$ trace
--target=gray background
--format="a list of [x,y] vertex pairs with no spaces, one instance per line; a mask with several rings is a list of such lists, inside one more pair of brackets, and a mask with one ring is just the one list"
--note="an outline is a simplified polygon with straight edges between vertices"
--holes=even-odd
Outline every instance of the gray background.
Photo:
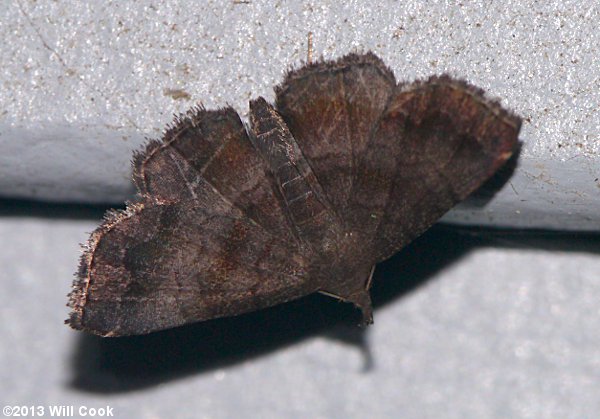
[[[182,112],[200,100],[209,108],[230,103],[245,117],[248,99],[260,95],[273,99],[272,89],[289,66],[298,66],[306,57],[306,34],[313,31],[314,53],[332,59],[353,50],[375,50],[402,80],[448,71],[481,87],[524,118],[522,153],[510,181],[490,200],[476,200],[451,212],[446,221],[485,225],[597,231],[600,215],[598,177],[600,73],[598,59],[600,8],[597,2],[471,2],[462,5],[433,2],[322,2],[273,3],[253,1],[249,3],[119,2],[96,6],[47,1],[10,3],[0,11],[1,53],[0,126],[0,196],[73,203],[69,205],[3,200],[0,204],[0,313],[0,400],[4,404],[113,406],[118,417],[455,417],[595,417],[600,409],[600,258],[600,240],[594,235],[501,233],[437,229],[379,269],[375,281],[375,325],[364,331],[354,327],[357,312],[320,295],[244,317],[216,321],[139,338],[101,340],[65,328],[66,298],[79,253],[79,244],[97,224],[103,209],[80,203],[118,203],[131,196],[129,158],[147,136],[156,138],[175,112]],[[175,89],[189,93],[189,98],[174,99]]]

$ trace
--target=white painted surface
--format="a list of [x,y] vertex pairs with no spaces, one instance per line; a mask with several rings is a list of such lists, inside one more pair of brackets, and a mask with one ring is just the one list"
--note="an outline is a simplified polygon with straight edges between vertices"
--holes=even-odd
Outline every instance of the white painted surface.
[[[249,99],[261,95],[273,100],[272,86],[280,82],[286,69],[305,60],[307,32],[313,32],[315,54],[333,58],[354,50],[373,50],[389,64],[401,81],[446,71],[480,86],[525,119],[521,135],[523,150],[518,169],[508,185],[483,208],[456,209],[447,216],[446,221],[519,227],[597,230],[600,219],[600,156],[600,50],[600,5],[596,1],[526,2],[465,2],[461,6],[438,2],[252,2],[114,2],[98,7],[95,3],[36,2],[14,1],[0,11],[2,23],[0,111],[0,196],[76,202],[119,203],[132,195],[129,163],[131,151],[140,147],[145,136],[157,138],[174,113],[182,112],[199,101],[211,108],[230,103],[245,116]],[[191,98],[177,100],[165,93],[170,89],[183,89]]]

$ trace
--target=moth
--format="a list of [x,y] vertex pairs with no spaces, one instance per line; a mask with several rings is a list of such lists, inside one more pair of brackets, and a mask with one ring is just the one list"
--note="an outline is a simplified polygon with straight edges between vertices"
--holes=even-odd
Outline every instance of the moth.
[[321,61],[290,71],[275,91],[275,106],[260,97],[251,101],[248,127],[231,107],[211,111],[199,106],[176,118],[160,141],[154,140],[133,156],[133,179],[140,193],[123,211],[110,211],[88,240],[70,296],[71,315],[67,322],[73,328],[105,336],[139,335],[194,322],[253,311],[318,292],[355,305],[362,311],[363,323],[372,323],[372,307],[369,292],[374,266],[395,254],[495,173],[517,149],[521,119],[485,97],[480,89],[445,75],[408,83],[397,83],[391,70],[373,53],[347,55],[335,61]]

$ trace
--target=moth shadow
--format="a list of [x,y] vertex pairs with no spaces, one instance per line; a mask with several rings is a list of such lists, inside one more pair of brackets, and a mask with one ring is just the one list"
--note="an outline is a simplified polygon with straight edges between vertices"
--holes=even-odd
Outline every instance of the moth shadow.
[[[365,369],[370,367],[368,334],[369,328],[363,329],[356,326],[360,319],[359,313],[350,304],[336,303],[326,296],[313,295],[268,309],[232,318],[220,319],[182,327],[148,335],[123,338],[102,338],[81,334],[72,359],[73,376],[70,386],[79,391],[98,393],[118,393],[149,387],[194,374],[208,373],[279,350],[315,335],[323,335],[360,347],[365,356]],[[600,235],[592,233],[569,233],[544,231],[495,230],[437,225],[395,256],[377,267],[373,284],[372,293],[377,323],[377,309],[406,295],[425,283],[440,270],[456,262],[474,248],[491,247],[530,248],[564,252],[586,252],[600,255]]]
[[56,219],[81,220],[101,220],[107,210],[112,209],[124,208],[124,206],[71,203],[51,203],[33,200],[0,198],[0,217],[26,217]]
[[[336,302],[328,297],[316,294],[301,299],[260,311],[235,317],[204,322],[142,336],[115,338],[104,338],[83,334],[79,337],[72,360],[73,377],[70,386],[80,391],[103,393],[125,392],[155,385],[192,374],[206,373],[278,350],[312,336],[321,335],[358,347],[364,354],[364,369],[368,370],[371,365],[368,338],[369,328],[359,328],[360,313],[349,304]],[[425,282],[441,269],[459,258],[471,248],[471,241],[467,240],[457,245],[456,234],[449,230],[432,229],[393,258],[379,265],[376,271],[372,291],[375,309],[406,294]]]

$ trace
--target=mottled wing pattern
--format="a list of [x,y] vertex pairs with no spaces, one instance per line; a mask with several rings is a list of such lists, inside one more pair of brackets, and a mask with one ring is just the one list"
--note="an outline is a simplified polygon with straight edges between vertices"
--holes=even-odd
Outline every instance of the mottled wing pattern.
[[281,199],[277,193],[268,167],[254,148],[238,115],[231,107],[211,112],[198,107],[189,112],[187,116],[178,118],[173,127],[166,132],[163,141],[151,141],[144,151],[138,153],[134,158],[134,180],[141,193],[159,200],[174,202],[186,196],[196,200],[200,204],[206,206],[212,205],[211,197],[214,191],[224,200],[242,210],[244,214],[270,232],[293,240],[289,221]]
[[432,77],[428,81],[398,86],[370,139],[359,164],[359,174],[350,198],[352,224],[366,235],[372,243],[375,261],[380,261],[391,256],[428,228],[440,217],[484,182],[510,157],[517,147],[520,119],[504,110],[499,105],[484,98],[483,92],[462,82],[445,77]]
[[384,109],[396,83],[393,74],[376,55],[370,53],[363,55],[351,54],[333,62],[322,62],[306,66],[298,70],[290,72],[282,84],[276,88],[276,106],[309,162],[334,209],[341,215],[351,194],[353,179],[360,174],[357,165],[360,158],[364,152],[372,130]]
[[480,90],[445,76],[397,86],[392,73],[373,53],[361,55],[351,54],[336,61],[312,64],[291,72],[276,90],[276,109],[261,98],[250,103],[251,137],[232,108],[210,111],[198,108],[178,120],[161,141],[153,141],[134,158],[134,179],[140,192],[139,201],[122,212],[113,212],[89,239],[70,298],[72,327],[112,336],[146,333],[187,323],[254,310],[320,291],[361,307],[366,324],[371,320],[371,305],[368,291],[373,266],[398,251],[489,178],[516,150],[521,120],[485,98]]
[[306,280],[306,262],[295,251],[294,245],[270,234],[247,218],[239,209],[225,205],[202,207],[194,200],[188,199],[177,203],[158,204],[148,201],[130,206],[125,213],[115,213],[93,234],[87,250],[82,259],[78,276],[71,298],[72,313],[69,322],[73,327],[108,336],[117,336],[146,333],[197,321],[251,311],[315,291]]
[[74,327],[105,335],[139,334],[205,319],[234,314],[274,304],[315,291],[307,281],[306,266],[298,241],[291,229],[286,207],[276,188],[274,179],[267,164],[253,146],[237,114],[230,108],[217,111],[194,110],[186,117],[179,118],[161,141],[153,141],[134,158],[134,178],[142,199],[136,204],[130,204],[125,212],[113,214],[90,238],[70,300],[73,310],[69,322]]

